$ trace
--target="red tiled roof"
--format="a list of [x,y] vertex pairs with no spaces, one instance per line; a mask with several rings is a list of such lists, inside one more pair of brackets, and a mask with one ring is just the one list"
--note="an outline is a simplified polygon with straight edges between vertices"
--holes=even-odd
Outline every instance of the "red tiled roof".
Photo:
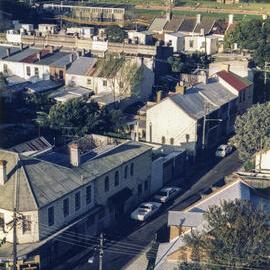
[[219,72],[218,71],[217,76],[218,76],[229,84],[238,91],[241,91],[245,89],[253,83],[249,81],[242,78],[231,72],[229,72],[224,70]]

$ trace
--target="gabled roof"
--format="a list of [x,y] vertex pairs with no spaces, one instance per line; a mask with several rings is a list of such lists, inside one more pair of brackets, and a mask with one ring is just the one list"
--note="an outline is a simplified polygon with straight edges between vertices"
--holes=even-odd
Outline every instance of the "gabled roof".
[[227,22],[224,20],[218,19],[220,20],[216,20],[213,27],[212,32],[212,34],[217,35],[225,35],[225,33],[228,27],[228,22]]
[[[176,94],[169,97],[167,98],[172,101],[191,117],[198,120],[199,119],[203,117],[206,113],[206,100],[204,97],[197,93],[188,93],[184,95],[180,94]],[[207,102],[208,106],[208,113],[209,113],[214,111],[219,108],[217,107],[212,104],[208,104]]]
[[180,32],[193,32],[196,25],[196,18],[194,17],[186,17],[182,23],[179,29]]
[[167,19],[164,17],[156,17],[153,21],[149,27],[148,31],[151,32],[155,33],[156,32],[162,32],[167,22]]
[[172,32],[178,32],[180,27],[182,23],[185,18],[186,17],[182,16],[173,15],[171,20],[168,22],[166,24],[164,28],[165,31]]
[[204,33],[205,34],[209,34],[209,33],[212,29],[214,25],[215,21],[215,19],[213,18],[206,17],[202,17],[201,22],[195,26],[194,33],[198,33],[200,34],[203,29]]
[[203,83],[199,83],[195,85],[190,89],[188,89],[188,92],[199,93],[203,96],[208,100],[217,106],[221,106],[237,98],[237,96],[235,95],[221,84],[222,83],[219,83],[217,79],[211,78],[209,78],[207,84]]
[[52,145],[43,137],[39,137],[31,140],[12,147],[11,146],[10,151],[14,151],[14,152],[23,154],[29,156],[35,156],[39,154],[49,150],[52,149]]
[[202,224],[203,220],[203,213],[191,212],[173,211],[169,211],[168,220],[168,226],[174,226],[193,227],[197,227]]
[[65,73],[70,74],[85,76],[91,76],[91,71],[94,67],[97,61],[97,59],[96,58],[84,57],[79,57],[79,58],[75,60],[67,71],[67,72]]
[[215,74],[222,79],[230,85],[235,89],[240,92],[248,87],[253,84],[252,82],[247,79],[241,77],[231,72],[229,72],[224,70],[217,73]]
[[[52,157],[49,162],[45,160],[52,154],[46,154],[37,158],[29,157],[10,151],[4,150],[0,150],[0,160],[7,160],[7,170],[8,178],[5,184],[0,186],[0,208],[12,211],[17,200],[16,207],[18,211],[32,211],[45,206],[84,185],[120,166],[126,161],[131,160],[150,150],[151,147],[136,142],[128,141],[110,149],[103,153],[94,157],[87,158],[86,156],[82,156],[83,163],[78,167],[74,168],[68,164],[62,165],[58,165],[56,160]],[[54,157],[59,160],[63,156]],[[70,158],[67,155],[67,160]]]

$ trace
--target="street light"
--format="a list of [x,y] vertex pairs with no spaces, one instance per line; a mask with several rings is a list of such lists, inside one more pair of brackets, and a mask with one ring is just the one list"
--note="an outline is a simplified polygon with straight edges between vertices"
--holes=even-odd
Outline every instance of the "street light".
[[204,114],[203,123],[203,130],[202,145],[202,149],[205,149],[206,144],[205,140],[206,142],[206,122],[219,122],[219,123],[223,121],[222,119],[207,119],[205,115]]

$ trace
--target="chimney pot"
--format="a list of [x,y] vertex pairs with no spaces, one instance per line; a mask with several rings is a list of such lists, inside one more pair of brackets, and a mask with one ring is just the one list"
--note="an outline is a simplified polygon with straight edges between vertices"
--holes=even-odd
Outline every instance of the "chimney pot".
[[231,14],[229,16],[229,25],[232,25],[234,22],[234,16],[235,15]]
[[11,52],[10,48],[8,48],[7,47],[6,52],[8,58],[10,56],[10,52]]
[[199,24],[201,23],[201,14],[197,14],[196,17],[196,23]]
[[4,185],[7,180],[7,174],[6,167],[7,161],[5,160],[0,160],[0,185]]
[[80,152],[78,143],[73,143],[69,145],[70,155],[70,164],[75,167],[81,166],[80,165]]
[[37,54],[37,58],[40,62],[41,58],[41,53],[39,51]]

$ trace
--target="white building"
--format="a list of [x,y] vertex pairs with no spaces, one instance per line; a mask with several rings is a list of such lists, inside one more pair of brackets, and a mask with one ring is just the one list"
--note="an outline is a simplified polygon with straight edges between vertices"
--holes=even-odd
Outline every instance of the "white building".
[[72,34],[72,35],[76,34],[80,37],[85,38],[91,38],[95,33],[95,28],[93,27],[70,27],[66,29],[66,33],[68,34]]
[[151,45],[153,42],[153,37],[151,32],[147,31],[140,31],[142,32],[132,30],[130,31],[128,31],[128,39],[129,39],[131,43],[136,44],[147,45]]
[[55,151],[34,157],[27,157],[12,151],[0,150],[0,190],[1,194],[0,201],[0,238],[6,237],[6,241],[0,248],[1,263],[12,261],[12,253],[13,233],[12,226],[15,207],[18,220],[16,229],[17,235],[17,244],[18,268],[33,267],[37,269],[52,269],[59,258],[67,253],[71,254],[75,246],[64,243],[65,233],[70,232],[73,236],[83,234],[94,237],[108,226],[118,221],[124,214],[150,195],[151,168],[152,156],[151,147],[139,143],[128,141],[119,141],[103,136],[89,135],[69,145],[69,152],[59,152]]
[[185,36],[185,51],[188,52],[200,52],[205,53],[208,55],[214,54],[218,52],[218,37],[211,35],[206,36],[202,35],[195,35],[193,36]]
[[[226,136],[232,131],[235,118],[237,95],[231,92],[215,79],[211,78],[207,83],[200,83],[187,90],[182,93],[177,93],[169,96],[156,105],[147,110],[146,119],[146,141],[155,143],[182,146],[188,151],[189,155],[195,156],[204,143],[207,146],[215,146],[221,138]],[[216,121],[210,125],[206,122],[205,130],[203,129],[205,118],[218,119],[222,119],[222,122]],[[205,139],[203,142],[203,136]]]
[[43,49],[29,48],[23,49],[14,53],[13,53],[7,49],[8,57],[1,59],[0,64],[0,71],[7,75],[16,75],[27,80],[34,82],[40,80],[47,80],[51,78],[55,78],[64,79],[65,75],[65,71],[67,67],[73,60],[73,54],[58,51],[54,51],[53,47]]
[[117,101],[126,102],[146,101],[152,91],[152,87],[154,82],[153,64],[153,60],[148,58],[140,59],[142,58],[133,58],[129,59],[110,57],[98,59],[86,57],[80,57],[71,65],[66,74],[66,85],[76,86],[75,85],[90,89],[94,94],[100,96],[100,95],[108,97],[109,94],[111,98],[107,101],[110,103]]
[[36,30],[40,33],[42,33],[42,35],[52,34],[56,34],[57,32],[57,28],[58,28],[56,24],[39,24],[38,26],[38,30]]
[[175,32],[177,33],[165,33],[164,36],[164,41],[166,45],[169,45],[173,47],[173,51],[176,52],[180,52],[185,51],[185,37],[186,35],[179,32]]

